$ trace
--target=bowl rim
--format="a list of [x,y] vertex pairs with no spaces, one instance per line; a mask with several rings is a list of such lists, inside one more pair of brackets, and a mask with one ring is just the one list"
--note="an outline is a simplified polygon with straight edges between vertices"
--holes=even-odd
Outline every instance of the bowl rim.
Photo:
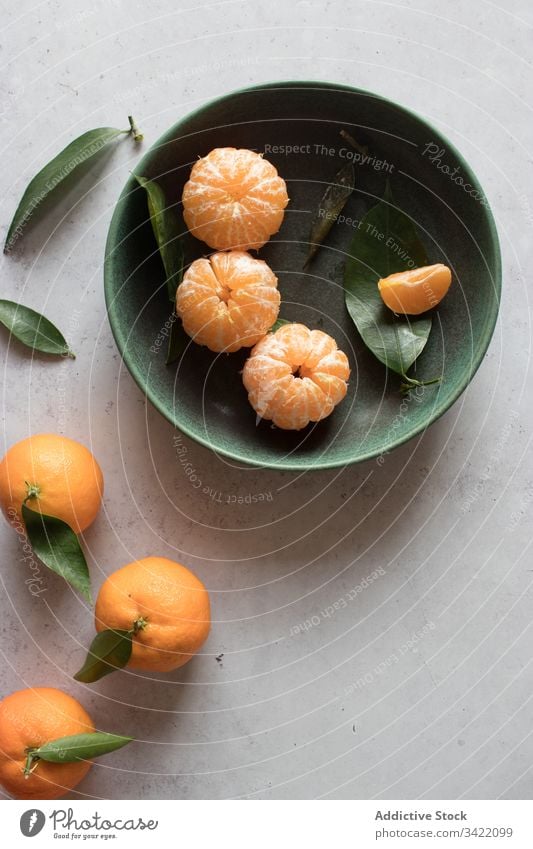
[[[196,109],[186,113],[155,141],[136,164],[127,180],[115,205],[106,240],[104,264],[104,289],[107,315],[118,351],[130,374],[145,396],[166,420],[189,438],[219,455],[246,465],[283,471],[307,472],[346,467],[376,458],[385,452],[389,453],[412,439],[435,423],[457,400],[469,385],[480,366],[490,344],[498,318],[502,287],[502,259],[499,238],[493,213],[480,182],[469,164],[454,144],[447,139],[431,122],[413,110],[391,99],[369,90],[341,83],[313,80],[272,80],[230,91],[226,94],[212,98]],[[445,401],[434,405],[431,415],[425,423],[416,425],[409,431],[379,450],[373,449],[351,459],[321,460],[317,462],[261,461],[218,445],[185,425],[177,423],[150,390],[140,370],[128,354],[112,287],[111,263],[113,253],[118,242],[118,230],[124,202],[136,186],[135,175],[141,174],[145,165],[151,158],[155,150],[173,140],[183,124],[191,119],[200,118],[216,104],[252,92],[290,88],[331,90],[369,97],[379,101],[413,119],[423,126],[452,153],[471,184],[481,192],[486,201],[482,208],[488,226],[494,258],[494,272],[491,280],[495,295],[483,334],[475,351],[468,371]]]

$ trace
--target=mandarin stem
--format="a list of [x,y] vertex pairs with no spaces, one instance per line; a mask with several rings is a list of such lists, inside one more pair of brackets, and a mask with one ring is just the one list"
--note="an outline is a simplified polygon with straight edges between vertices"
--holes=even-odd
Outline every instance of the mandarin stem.
[[144,630],[148,623],[147,619],[141,616],[133,622],[133,627],[129,633],[135,636],[139,631]]
[[40,494],[40,487],[36,484],[32,484],[25,480],[25,484],[27,489],[27,494],[25,499],[23,503],[25,504],[29,499],[38,497]]
[[406,382],[401,384],[401,390],[404,394],[408,392],[414,387],[427,386],[439,383],[442,379],[442,375],[426,381],[420,381],[414,378],[411,378],[404,374],[405,375],[401,375]]

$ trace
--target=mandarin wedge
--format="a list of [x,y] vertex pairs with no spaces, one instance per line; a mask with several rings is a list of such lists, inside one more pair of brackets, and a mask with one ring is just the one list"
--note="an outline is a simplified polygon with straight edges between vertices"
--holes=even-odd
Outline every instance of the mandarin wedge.
[[387,307],[397,314],[416,315],[423,313],[433,308],[444,298],[451,284],[451,272],[449,268],[441,263],[392,274],[378,281],[378,286],[381,297]]

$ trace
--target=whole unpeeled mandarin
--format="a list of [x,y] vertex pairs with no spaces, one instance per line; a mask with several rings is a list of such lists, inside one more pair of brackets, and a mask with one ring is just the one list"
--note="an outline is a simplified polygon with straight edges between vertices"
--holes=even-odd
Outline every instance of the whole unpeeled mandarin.
[[94,520],[100,508],[103,492],[103,476],[97,461],[87,448],[74,440],[57,434],[39,434],[20,441],[9,449],[0,463],[0,505],[8,520],[14,523],[20,520],[22,503],[26,503],[32,510],[56,517],[67,523],[77,533],[84,531]]
[[121,568],[109,576],[100,589],[95,606],[95,622],[98,633],[106,629],[132,631],[132,651],[131,658],[127,665],[132,668],[165,672],[178,668],[190,660],[206,640],[210,629],[210,608],[208,592],[202,582],[188,569],[180,564],[165,558],[152,556],[135,561]]
[[11,796],[20,799],[56,799],[66,794],[80,783],[91,767],[91,762],[52,763],[41,760],[36,761],[30,774],[26,775],[24,770],[27,757],[27,749],[40,747],[49,742],[62,737],[93,732],[94,728],[93,722],[85,710],[74,698],[55,688],[41,687],[17,691],[5,697],[0,703],[0,783]]

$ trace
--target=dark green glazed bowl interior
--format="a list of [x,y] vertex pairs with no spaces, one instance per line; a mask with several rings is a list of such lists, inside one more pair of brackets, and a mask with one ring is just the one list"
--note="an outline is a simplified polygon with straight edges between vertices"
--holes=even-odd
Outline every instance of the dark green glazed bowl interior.
[[[329,418],[300,432],[283,432],[264,422],[257,423],[240,378],[247,352],[219,356],[191,343],[177,364],[165,366],[167,325],[171,312],[162,268],[147,212],[146,196],[133,177],[128,180],[115,209],[106,247],[105,288],[109,320],[124,363],[148,398],[167,419],[186,434],[222,454],[242,462],[300,470],[345,465],[384,454],[428,427],[454,402],[469,383],[488,346],[497,316],[501,282],[499,246],[493,220],[479,183],[456,149],[431,126],[405,109],[371,93],[326,83],[290,82],[264,85],[221,97],[179,121],[146,154],[134,172],[162,183],[168,203],[174,205],[181,221],[181,192],[194,162],[217,146],[245,147],[264,153],[287,182],[290,200],[281,230],[259,253],[278,276],[282,302],[280,316],[328,331],[351,359],[352,375],[347,397]],[[452,268],[453,286],[435,312],[431,338],[416,364],[415,376],[426,379],[442,374],[442,383],[402,399],[399,380],[365,348],[346,310],[342,285],[344,264],[357,221],[381,198],[389,178],[396,205],[411,217],[420,231],[431,263],[444,262]],[[356,168],[356,189],[312,265],[303,273],[312,219],[324,191],[349,154],[339,130],[347,129],[374,157]],[[188,235],[187,262],[210,252],[207,246]]]

